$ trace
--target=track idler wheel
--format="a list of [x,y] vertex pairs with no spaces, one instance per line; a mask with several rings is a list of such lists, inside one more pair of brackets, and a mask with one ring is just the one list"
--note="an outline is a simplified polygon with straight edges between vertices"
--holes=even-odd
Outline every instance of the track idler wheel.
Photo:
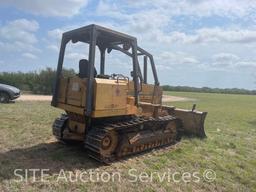
[[118,142],[118,134],[113,130],[107,132],[106,133],[102,139],[101,141],[100,154],[103,156],[111,156],[113,154],[116,149]]

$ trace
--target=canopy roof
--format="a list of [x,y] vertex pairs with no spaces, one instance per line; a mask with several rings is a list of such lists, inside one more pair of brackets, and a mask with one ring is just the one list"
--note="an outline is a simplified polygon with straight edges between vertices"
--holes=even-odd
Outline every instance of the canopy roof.
[[97,40],[96,44],[99,46],[103,45],[107,47],[110,45],[115,45],[127,43],[135,43],[138,41],[135,37],[119,32],[100,26],[93,24],[92,24],[90,25],[73,30],[66,32],[63,35],[63,39],[64,37],[66,41],[72,40],[72,42],[76,42],[79,41],[89,43],[91,38],[91,34],[95,32],[96,32],[97,36]]

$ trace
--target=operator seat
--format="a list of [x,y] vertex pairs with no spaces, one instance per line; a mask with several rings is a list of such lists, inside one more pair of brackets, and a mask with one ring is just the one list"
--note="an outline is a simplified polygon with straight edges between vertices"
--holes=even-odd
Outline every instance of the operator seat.
[[[78,76],[81,78],[88,78],[89,76],[89,61],[86,59],[81,59],[79,62],[79,72]],[[97,75],[97,72],[95,66],[94,69],[94,79]]]

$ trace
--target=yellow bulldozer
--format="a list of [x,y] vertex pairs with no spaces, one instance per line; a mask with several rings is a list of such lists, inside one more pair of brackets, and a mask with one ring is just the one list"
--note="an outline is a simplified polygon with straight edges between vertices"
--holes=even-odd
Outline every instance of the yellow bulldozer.
[[[194,106],[192,110],[179,109],[174,107],[162,105],[162,100],[163,92],[159,82],[153,56],[148,52],[137,45],[137,40],[135,37],[93,24],[63,33],[62,38],[58,62],[54,93],[51,104],[53,106],[64,110],[66,114],[63,114],[54,121],[53,126],[53,133],[56,138],[62,142],[77,141],[83,143],[89,156],[101,162],[108,163],[132,155],[164,146],[174,144],[181,139],[182,135],[194,135],[200,137],[205,137],[204,122],[207,113],[196,111]],[[79,69],[79,73],[71,77],[66,77],[63,72],[64,71],[63,64],[66,45],[71,42],[74,43],[84,43],[88,45],[88,59],[82,58],[77,65]],[[105,74],[105,57],[106,53],[110,55],[112,51],[118,51],[130,57],[132,61],[132,70],[128,76],[121,74]],[[148,63],[150,64],[153,74],[154,84],[148,84]],[[96,57],[97,49],[99,57],[100,74],[98,74],[95,67]],[[143,56],[143,65],[139,64],[139,57]]]

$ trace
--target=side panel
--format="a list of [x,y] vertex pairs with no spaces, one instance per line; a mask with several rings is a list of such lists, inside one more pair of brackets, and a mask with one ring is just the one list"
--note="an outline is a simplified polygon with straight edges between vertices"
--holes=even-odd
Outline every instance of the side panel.
[[58,102],[61,103],[66,103],[66,94],[67,90],[68,80],[67,78],[61,78],[59,82],[59,87],[58,98]]
[[[128,96],[128,82],[125,80],[114,80],[95,78],[94,82],[95,86],[93,97],[93,109],[91,117],[95,118],[99,117],[118,116],[126,115],[137,114],[137,108],[134,103],[135,103],[134,96]],[[64,109],[65,111],[74,113],[82,115],[86,115],[86,79],[82,79],[78,77],[73,77],[68,79],[66,78],[60,78],[60,87],[58,99],[57,107]]]
[[[140,102],[143,102],[155,104],[161,104],[162,96],[163,92],[161,87],[160,86],[156,86],[151,84],[144,84],[143,82],[142,86],[142,90],[139,95]],[[128,94],[132,96],[134,93],[134,85],[133,81],[130,81],[129,84],[129,90]]]
[[67,99],[67,104],[69,104],[71,105],[85,107],[85,101],[86,85],[86,81],[85,79],[81,79],[77,77],[73,77],[75,78],[71,78],[68,84]]
[[116,80],[100,79],[96,78],[95,81],[96,81],[95,92],[94,104],[94,108],[92,116],[95,117],[101,117],[114,116],[125,115],[129,114],[134,113],[134,110],[130,109],[129,106],[127,96],[128,98],[128,92],[127,81],[121,80],[118,81]]
[[85,99],[86,89],[86,79],[81,79],[77,77],[73,77],[71,78],[61,78],[60,81],[59,90],[57,107],[64,109],[66,111],[68,111],[79,114],[84,114],[84,108],[86,105]]

